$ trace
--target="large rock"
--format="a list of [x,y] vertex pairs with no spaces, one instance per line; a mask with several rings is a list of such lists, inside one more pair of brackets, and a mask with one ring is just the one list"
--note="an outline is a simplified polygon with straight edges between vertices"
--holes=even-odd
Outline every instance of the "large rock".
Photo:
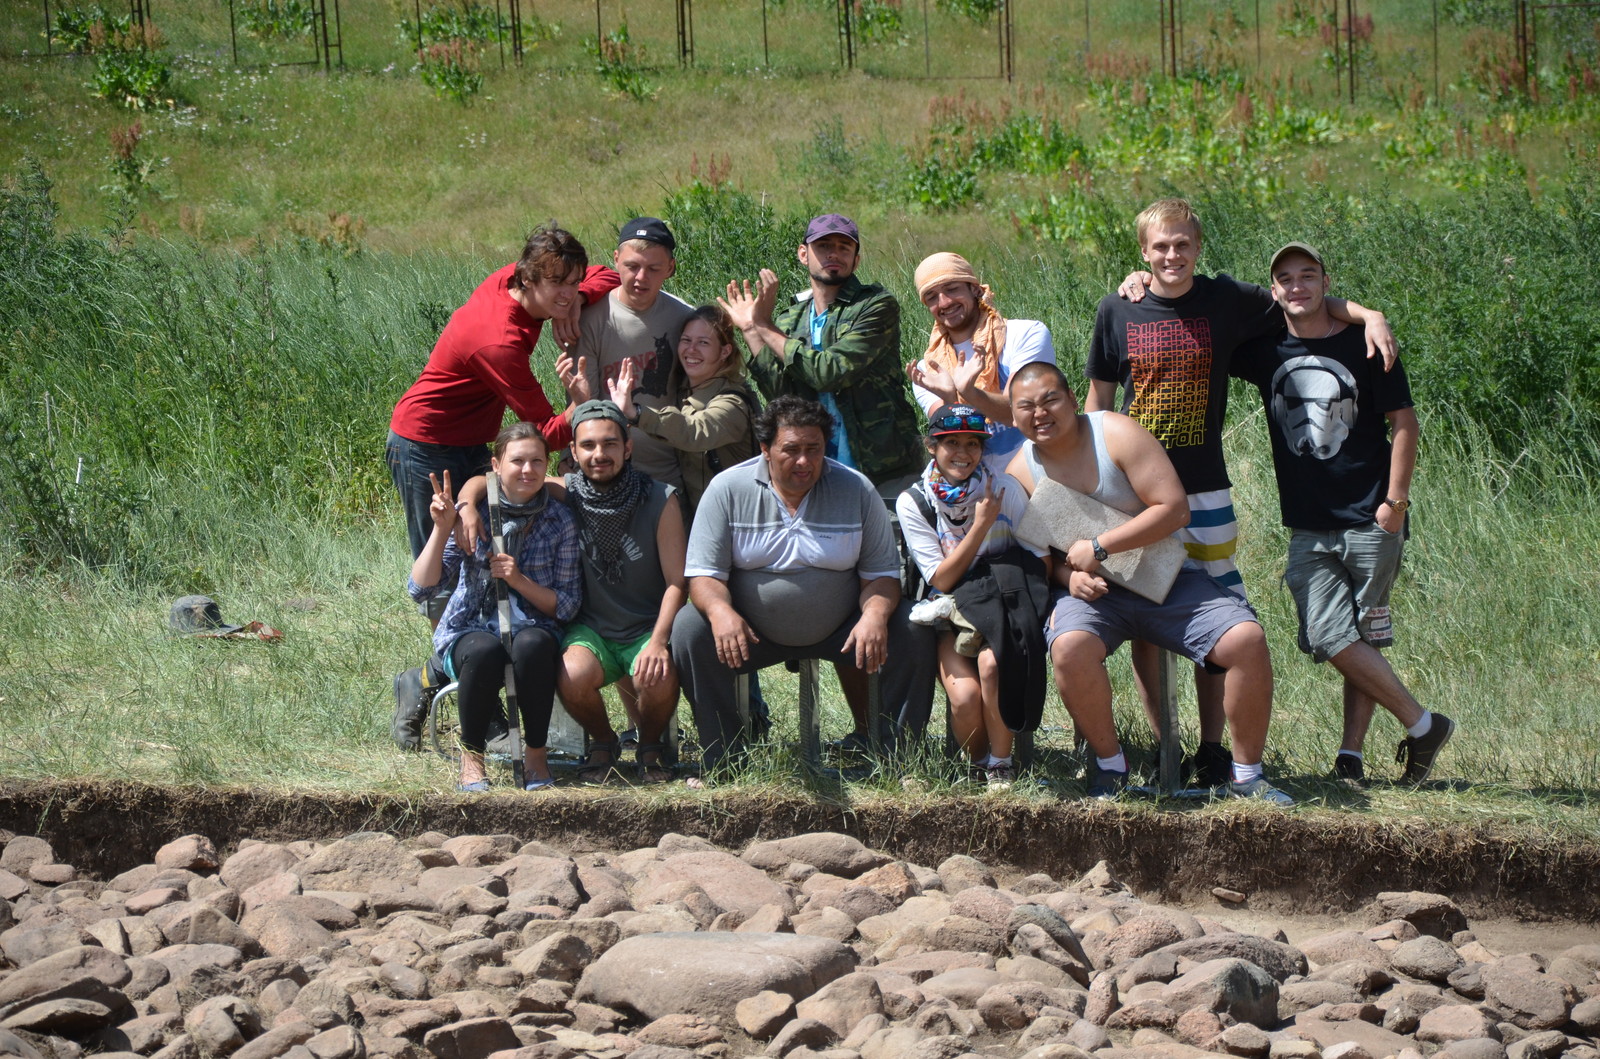
[[0,1021],[25,1008],[49,1001],[64,999],[89,1001],[116,1010],[126,1006],[126,998],[120,989],[132,980],[132,971],[121,957],[97,946],[81,946],[61,951],[13,972],[0,981]]
[[1443,1005],[1423,1014],[1415,1034],[1418,1040],[1440,1044],[1483,1038],[1501,1040],[1501,1034],[1494,1020],[1478,1008],[1470,1005]]
[[854,837],[840,833],[818,832],[754,844],[743,854],[743,859],[752,866],[765,870],[787,867],[790,862],[798,861],[815,866],[819,871],[851,879],[890,862],[886,855],[870,850]]
[[683,881],[697,884],[713,902],[723,910],[741,912],[747,916],[753,915],[766,905],[776,904],[788,915],[797,911],[789,892],[758,869],[730,854],[718,851],[701,851],[673,855],[654,868],[650,875],[653,882]]
[[272,843],[257,843],[242,848],[223,862],[219,875],[224,883],[241,894],[265,880],[291,869],[301,861],[301,857],[283,845]]
[[939,865],[937,870],[941,886],[947,894],[954,895],[970,886],[995,886],[996,881],[992,872],[981,862],[967,855],[956,854],[949,857]]
[[1183,959],[1199,962],[1227,958],[1243,959],[1260,967],[1281,982],[1293,975],[1305,975],[1308,967],[1304,954],[1291,946],[1253,935],[1238,933],[1225,933],[1189,939],[1166,946],[1158,951]]
[[883,994],[876,979],[864,973],[851,973],[836,979],[796,1005],[796,1015],[802,1019],[812,1019],[827,1025],[841,1038],[847,1036],[855,1025],[868,1015],[883,1014],[885,1010]]
[[1413,924],[1421,932],[1448,942],[1458,931],[1469,929],[1466,918],[1453,901],[1442,895],[1416,891],[1404,892],[1381,892],[1367,908],[1365,913],[1368,924],[1377,925],[1396,919],[1403,919]]
[[287,898],[258,906],[246,913],[240,925],[245,932],[254,937],[264,951],[274,956],[298,958],[333,949],[341,943],[330,930],[324,927],[310,914],[294,903],[296,899]]
[[1296,1021],[1294,1028],[1296,1034],[1326,1050],[1347,1042],[1355,1042],[1369,1055],[1376,1058],[1401,1055],[1403,1049],[1416,1047],[1409,1038],[1360,1020],[1332,1021],[1307,1019]]
[[827,939],[787,934],[728,933],[673,933],[637,936],[620,942],[587,968],[575,991],[575,998],[654,1019],[666,1014],[691,1012],[731,1022],[738,1001],[767,989],[797,998],[807,998],[826,984],[854,970],[858,957],[850,947]]
[[420,860],[388,833],[360,832],[335,841],[310,855],[297,869],[305,888],[374,893],[394,892],[415,886],[424,869]]
[[520,1048],[522,1042],[507,1019],[496,1017],[485,1017],[459,1021],[429,1030],[423,1038],[424,1048],[439,1059],[481,1059],[493,1052]]
[[1239,958],[1223,958],[1203,963],[1169,983],[1162,992],[1163,1001],[1176,1012],[1196,1008],[1230,1015],[1236,1020],[1267,1028],[1275,1026],[1278,1020],[1278,982],[1272,975],[1254,963]]
[[220,860],[214,844],[209,837],[198,834],[190,834],[169,842],[158,849],[154,857],[154,863],[158,869],[166,870],[176,868],[202,873],[211,872],[219,866]]
[[1388,963],[1387,954],[1372,940],[1355,930],[1341,930],[1322,935],[1300,942],[1297,946],[1313,965],[1326,966],[1352,960],[1360,960],[1382,966]]
[[1504,1014],[1507,1021],[1522,1029],[1536,1031],[1557,1029],[1565,1025],[1576,996],[1570,984],[1556,977],[1500,964],[1489,964],[1482,968],[1481,976],[1485,992],[1485,1002]]
[[1461,967],[1464,961],[1454,947],[1447,942],[1431,935],[1424,935],[1402,943],[1389,954],[1389,961],[1396,970],[1413,977],[1437,983],[1446,982],[1451,974]]
[[493,866],[489,872],[505,880],[512,907],[525,907],[529,902],[519,899],[519,895],[544,894],[548,902],[568,912],[575,911],[587,898],[587,893],[582,888],[576,864],[570,858],[537,855],[528,853],[518,855]]

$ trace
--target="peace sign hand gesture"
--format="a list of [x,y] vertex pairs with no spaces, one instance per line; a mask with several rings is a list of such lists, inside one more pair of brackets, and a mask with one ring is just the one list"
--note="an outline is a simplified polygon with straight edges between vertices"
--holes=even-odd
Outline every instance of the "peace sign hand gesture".
[[429,476],[433,489],[433,495],[429,508],[429,514],[436,527],[447,532],[454,528],[458,518],[458,513],[455,506],[450,470],[446,469],[443,473],[442,486],[439,476],[431,472]]

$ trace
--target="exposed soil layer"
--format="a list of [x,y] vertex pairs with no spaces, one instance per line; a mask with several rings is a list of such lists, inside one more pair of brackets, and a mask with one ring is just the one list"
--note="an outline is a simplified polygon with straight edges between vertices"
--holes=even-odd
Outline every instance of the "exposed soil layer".
[[574,852],[650,846],[667,831],[700,836],[727,848],[811,831],[839,831],[905,860],[932,865],[955,853],[1058,878],[1073,878],[1104,858],[1121,880],[1156,901],[1179,902],[1207,899],[1217,885],[1244,892],[1256,909],[1318,914],[1355,911],[1381,891],[1420,890],[1449,895],[1471,917],[1600,922],[1600,844],[1495,831],[1259,812],[1220,815],[1132,812],[1079,802],[1034,804],[962,797],[917,804],[886,802],[848,808],[797,798],[721,791],[706,798],[661,800],[626,793],[586,792],[544,797],[497,796],[420,801],[388,797],[206,789],[81,781],[0,783],[0,828],[48,838],[62,860],[107,877],[151,860],[159,846],[182,834],[203,833],[224,850],[247,838],[281,842],[334,837],[360,831],[508,834],[560,844]]

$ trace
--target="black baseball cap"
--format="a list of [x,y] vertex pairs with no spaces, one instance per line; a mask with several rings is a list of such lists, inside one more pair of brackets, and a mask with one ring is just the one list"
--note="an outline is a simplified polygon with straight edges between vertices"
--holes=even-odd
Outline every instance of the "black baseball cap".
[[621,226],[617,245],[634,240],[644,240],[661,246],[671,251],[675,250],[676,240],[665,222],[658,218],[650,217],[638,217],[630,220]]

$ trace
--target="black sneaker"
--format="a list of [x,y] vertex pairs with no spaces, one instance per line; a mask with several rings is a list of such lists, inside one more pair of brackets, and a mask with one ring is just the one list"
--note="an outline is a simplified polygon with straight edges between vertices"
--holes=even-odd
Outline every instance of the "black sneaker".
[[424,695],[422,672],[420,668],[410,668],[394,676],[393,686],[396,703],[391,726],[391,736],[397,747],[403,750],[420,750],[422,725],[426,716],[427,704]]
[[1128,781],[1128,774],[1126,770],[1120,771],[1107,770],[1099,767],[1095,761],[1091,760],[1088,765],[1087,786],[1087,795],[1091,798],[1106,800],[1114,799],[1126,788]]
[[1413,785],[1422,784],[1430,774],[1436,756],[1454,734],[1456,724],[1449,718],[1436,712],[1432,716],[1432,725],[1428,733],[1420,737],[1407,736],[1398,746],[1395,761],[1405,763],[1405,769],[1400,782]]
[[1198,746],[1193,759],[1194,775],[1200,786],[1214,788],[1230,783],[1232,779],[1232,754],[1220,743],[1201,742]]
[[1331,774],[1335,780],[1353,786],[1362,787],[1366,786],[1363,759],[1352,754],[1339,753],[1336,757]]

